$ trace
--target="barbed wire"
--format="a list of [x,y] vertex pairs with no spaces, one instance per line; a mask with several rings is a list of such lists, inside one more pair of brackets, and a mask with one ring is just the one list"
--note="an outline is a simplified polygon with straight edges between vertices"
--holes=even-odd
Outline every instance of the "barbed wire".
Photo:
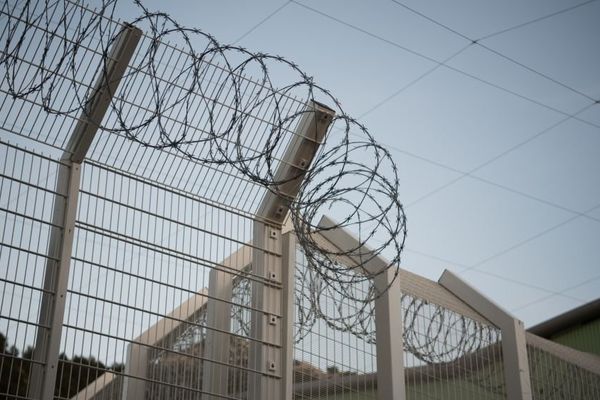
[[296,266],[295,276],[296,284],[295,290],[296,322],[294,337],[295,343],[299,343],[306,337],[314,331],[315,326],[321,321],[328,327],[339,332],[345,332],[362,339],[369,343],[375,343],[374,302],[366,300],[376,296],[374,285],[370,282],[358,282],[351,284],[345,284],[324,279],[321,273],[317,272],[318,267],[310,266],[308,257],[304,257]]
[[[419,360],[429,364],[455,361],[460,358],[490,348],[501,340],[501,331],[494,326],[476,320],[460,314],[445,307],[408,293],[402,293],[403,342],[404,350],[410,353]],[[375,303],[363,301],[374,297],[376,289],[373,282],[364,282],[347,286],[344,290],[353,290],[350,296],[343,297],[340,290],[334,287],[338,282],[324,280],[308,263],[308,257],[303,257],[296,264],[296,286],[295,290],[296,318],[294,341],[298,344],[315,331],[315,327],[322,321],[328,327],[334,330],[348,333],[370,344],[376,344]]]
[[402,298],[404,325],[403,337],[405,350],[414,355],[417,359],[429,363],[451,362],[459,358],[487,348],[499,342],[501,338],[500,330],[494,326],[483,323],[450,310],[444,307],[412,295],[403,294]]
[[[95,93],[89,81],[90,53],[100,54],[100,71],[107,79],[111,50],[122,31],[132,26],[140,28],[145,36],[110,103],[109,118],[97,123],[100,130],[123,135],[145,147],[174,151],[195,162],[212,165],[230,165],[250,180],[278,195],[285,197],[279,190],[282,185],[302,177],[299,193],[288,207],[299,243],[308,259],[311,273],[303,277],[311,287],[320,285],[362,305],[349,321],[340,301],[335,307],[340,311],[338,318],[321,312],[315,298],[309,298],[313,312],[300,317],[309,322],[314,315],[331,319],[331,324],[348,331],[367,324],[372,311],[370,303],[384,291],[356,291],[357,287],[392,268],[397,274],[406,236],[406,218],[399,196],[398,170],[389,152],[376,142],[365,126],[344,112],[339,101],[294,63],[282,57],[248,50],[242,47],[219,43],[215,38],[199,29],[184,27],[166,13],[149,11],[139,0],[132,0],[140,15],[126,24],[115,23],[118,0],[103,0],[93,11],[78,3],[66,0],[27,0],[15,2],[4,0],[1,12],[4,22],[0,73],[4,75],[8,93],[15,99],[36,100],[47,113],[79,118],[87,114]],[[277,150],[290,138],[290,133],[305,114],[317,112],[314,107],[292,108],[287,105],[289,98],[303,98],[306,104],[325,103],[336,113],[328,130],[341,133],[337,141],[329,137],[309,167],[283,179],[275,175],[278,165]],[[325,248],[315,240],[315,231],[347,227],[359,237],[357,247],[337,252]],[[168,66],[163,58],[172,41],[182,47],[176,69]],[[322,214],[333,208],[340,222],[334,227],[320,228],[318,222]],[[384,252],[389,260],[387,267],[374,273],[363,266]],[[358,256],[363,262],[358,267],[350,268],[331,260],[343,255]],[[205,132],[197,129],[196,108],[201,103],[209,127]],[[261,134],[251,133],[253,120],[259,114],[269,127]],[[244,90],[249,75],[259,89],[247,95]],[[207,70],[216,64],[224,72],[218,77],[207,77]],[[361,249],[376,236],[378,245],[367,254]],[[349,135],[351,131],[361,133],[359,140]]]

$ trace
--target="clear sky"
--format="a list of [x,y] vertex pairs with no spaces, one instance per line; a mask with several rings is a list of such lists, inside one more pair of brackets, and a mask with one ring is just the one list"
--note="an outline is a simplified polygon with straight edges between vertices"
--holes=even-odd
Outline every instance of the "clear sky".
[[361,119],[373,135],[392,152],[401,176],[401,199],[407,208],[409,234],[402,267],[436,280],[445,268],[450,268],[530,326],[600,296],[600,105],[593,102],[600,99],[600,1],[541,0],[373,1],[340,0],[196,1],[143,1],[149,9],[166,11],[185,26],[194,26],[212,34],[223,43],[235,43],[256,51],[281,55],[293,61],[339,99],[348,114]]

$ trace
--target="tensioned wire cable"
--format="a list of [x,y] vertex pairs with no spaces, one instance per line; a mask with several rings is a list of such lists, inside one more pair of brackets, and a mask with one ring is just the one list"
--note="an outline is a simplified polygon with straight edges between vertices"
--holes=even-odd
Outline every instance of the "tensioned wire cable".
[[[488,35],[483,38],[475,39],[468,36],[415,9],[410,7],[403,3],[397,0],[390,0],[395,4],[409,11],[414,14],[419,16],[448,31],[472,43],[471,44],[479,46],[498,56],[531,72],[570,91],[579,95],[595,103],[597,100],[589,95],[546,74],[519,61],[509,56],[486,45],[481,43],[485,38],[489,38],[493,36],[497,36],[500,33]],[[594,2],[598,0],[591,0],[580,4],[566,8],[559,12],[553,13],[552,16],[555,16]],[[503,30],[502,33],[506,33],[510,31],[510,29],[506,30]],[[538,22],[542,19],[538,18],[534,22]],[[523,23],[519,28],[526,26]]]
[[[343,20],[322,11],[306,5],[294,0],[292,0],[293,3],[316,14],[317,14],[378,40],[388,44],[396,48],[446,68],[474,80],[507,93],[536,105],[569,117],[571,113],[557,108],[538,100],[503,86],[477,76],[464,70],[447,64],[442,61],[416,50],[410,48],[392,40],[382,37],[356,25]],[[600,128],[599,124],[577,117],[576,119],[585,124],[598,128]]]

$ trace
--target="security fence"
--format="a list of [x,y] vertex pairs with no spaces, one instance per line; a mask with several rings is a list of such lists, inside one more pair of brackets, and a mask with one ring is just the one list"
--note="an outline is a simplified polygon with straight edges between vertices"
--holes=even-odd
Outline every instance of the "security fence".
[[531,334],[527,334],[527,350],[531,377],[532,393],[532,399],[591,399],[600,397],[600,380],[598,376],[598,358],[590,354],[576,351]]
[[[398,199],[396,170],[388,154],[371,139],[365,129],[341,111],[336,100],[293,64],[282,59],[218,44],[209,35],[180,27],[166,15],[146,13],[128,25],[114,19],[116,2],[104,1],[96,10],[72,1],[47,2],[41,1],[3,1],[0,11],[0,117],[0,399],[406,399],[599,398],[599,360],[525,333],[521,324],[448,271],[436,283],[397,268],[405,234],[405,219]],[[301,76],[299,82],[275,84],[279,64]],[[349,215],[340,224],[322,214],[334,205]],[[358,129],[368,139],[351,142],[349,129]],[[373,165],[362,165],[356,158],[373,160]],[[179,43],[170,43],[171,35],[179,35]]]

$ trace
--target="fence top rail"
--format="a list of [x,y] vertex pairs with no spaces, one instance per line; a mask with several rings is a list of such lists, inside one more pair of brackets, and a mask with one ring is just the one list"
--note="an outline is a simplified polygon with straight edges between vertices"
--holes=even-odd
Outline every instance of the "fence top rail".
[[600,378],[600,357],[593,354],[579,351],[569,347],[543,338],[527,331],[526,335],[527,345],[546,352],[566,362],[586,370],[596,375]]
[[[411,295],[443,307],[479,322],[483,323],[487,325],[494,326],[494,324],[467,304],[437,282],[426,278],[402,268],[399,268],[398,278],[400,281],[400,286],[402,293]],[[333,252],[343,252],[321,233],[319,233],[314,236],[319,245],[329,249]],[[348,256],[341,256],[339,261],[352,268],[358,265],[356,259]]]
[[443,307],[467,317],[490,326],[495,326],[493,323],[447,289],[435,281],[431,280],[401,268],[399,277],[401,287],[403,292],[430,302]]

